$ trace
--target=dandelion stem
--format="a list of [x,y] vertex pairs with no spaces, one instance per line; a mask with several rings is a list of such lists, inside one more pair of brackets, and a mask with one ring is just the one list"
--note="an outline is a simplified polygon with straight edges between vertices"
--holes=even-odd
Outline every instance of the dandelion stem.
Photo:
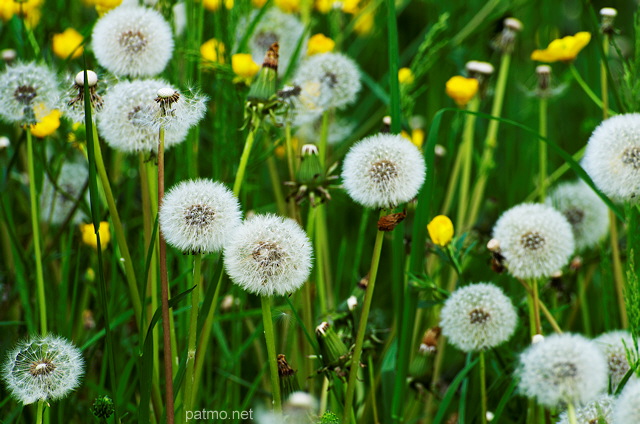
[[583,324],[583,330],[586,336],[590,337],[591,333],[590,312],[587,305],[586,288],[586,282],[583,273],[579,272],[577,276],[577,281],[579,300],[581,313]]
[[[540,202],[544,202],[546,195],[547,163],[547,143],[543,142],[540,139],[538,143],[539,163],[539,190]],[[539,99],[539,134],[543,137],[547,138],[547,111],[548,99],[543,97]]]
[[580,75],[577,69],[573,63],[569,67],[573,76],[576,81],[587,95],[599,108],[604,109],[604,104],[597,96]]
[[487,424],[487,403],[486,380],[485,350],[481,350],[479,353],[479,366],[480,380],[481,402],[481,424]]
[[194,375],[197,343],[197,326],[199,310],[200,296],[202,254],[195,254],[193,258],[193,280],[194,288],[191,294],[191,306],[190,321],[188,343],[187,360],[185,380],[185,386],[183,406],[183,411],[188,411],[192,410],[195,402],[194,395]]
[[542,334],[540,315],[540,305],[538,289],[538,280],[534,278],[531,283],[533,304],[534,318],[535,328],[536,334]]
[[620,258],[620,249],[618,243],[618,231],[615,213],[611,210],[609,210],[610,240],[615,287],[619,305],[621,325],[624,329],[628,328],[628,318],[624,300],[624,291],[625,281],[622,269],[622,266]]
[[40,399],[37,404],[36,424],[42,424],[43,415],[44,409],[44,400]]
[[238,197],[243,183],[244,175],[255,137],[257,131],[260,126],[260,122],[251,125],[249,132],[247,136],[241,157],[239,167],[237,171],[233,187],[233,192],[236,197]]
[[31,215],[31,220],[33,235],[33,241],[36,266],[36,278],[40,323],[40,331],[44,337],[47,332],[47,318],[46,303],[44,283],[42,257],[40,239],[40,234],[39,219],[37,198],[33,146],[33,138],[30,130],[26,128],[27,144],[28,166]]
[[[473,155],[473,144],[475,125],[477,115],[473,114],[466,114],[461,147],[463,152],[462,163],[462,170],[460,186],[458,194],[458,208],[455,228],[460,234],[465,230],[465,225],[469,201],[469,188],[471,176],[471,171]],[[477,112],[479,108],[479,99],[476,95],[468,104],[467,109],[472,112]]]
[[574,405],[572,404],[574,403],[568,403],[567,406],[567,410],[569,421],[570,424],[577,424],[577,419]]
[[291,124],[288,120],[285,127],[285,145],[286,149],[287,163],[289,174],[289,181],[295,181],[294,155],[293,147],[292,143]]
[[325,167],[327,155],[327,148],[328,134],[330,122],[330,113],[332,113],[328,110],[323,113],[318,151],[318,156],[321,166],[324,171]]
[[[357,381],[357,375],[360,368],[360,362],[368,318],[373,296],[384,236],[384,232],[378,231],[376,237],[373,252],[369,277],[369,281],[366,289],[355,345],[352,356],[346,395],[345,396],[345,405],[343,413],[343,423],[351,422],[352,405],[355,393],[355,388]],[[381,210],[380,217],[385,216],[385,211]]]
[[274,330],[271,309],[271,297],[265,296],[261,296],[262,313],[263,317],[265,339],[267,347],[268,358],[270,369],[270,374],[273,399],[273,409],[277,412],[281,411],[281,399],[279,379],[277,359],[275,344]]

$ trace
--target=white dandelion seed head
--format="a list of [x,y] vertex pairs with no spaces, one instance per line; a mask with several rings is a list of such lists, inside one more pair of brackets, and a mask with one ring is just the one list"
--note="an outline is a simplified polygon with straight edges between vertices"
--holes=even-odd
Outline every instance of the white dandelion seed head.
[[520,363],[517,371],[519,378],[519,391],[525,396],[536,399],[539,404],[549,407],[555,407],[564,403],[572,403],[576,406],[582,405],[594,399],[607,388],[607,367],[606,360],[596,345],[591,341],[577,334],[564,333],[550,335],[542,342],[530,346],[520,356]]
[[574,251],[575,243],[571,226],[565,217],[551,206],[527,203],[516,206],[504,212],[495,225],[493,232],[493,238],[499,241],[501,251],[510,274],[517,278],[527,279],[550,276],[568,263]]
[[607,360],[609,375],[611,385],[614,390],[618,385],[630,368],[629,362],[627,356],[627,349],[630,354],[635,356],[633,340],[630,333],[627,331],[618,330],[605,333],[593,340]]
[[165,81],[156,79],[125,81],[113,85],[104,97],[104,105],[101,112],[98,116],[98,128],[101,134],[112,148],[125,152],[149,152],[157,150],[158,140],[158,130],[162,124],[165,129],[165,149],[180,143],[186,138],[189,128],[199,122],[204,115],[206,108],[206,97],[198,95],[191,97],[180,95],[178,100],[168,107],[169,115],[162,116],[160,103],[155,101],[159,89],[165,88],[170,85]]
[[75,346],[65,339],[57,336],[49,335],[45,336],[34,336],[27,340],[20,342],[14,349],[10,351],[2,369],[2,376],[12,396],[26,405],[40,400],[49,401],[60,399],[66,396],[80,384],[80,380],[84,372],[84,362],[81,352]]
[[[38,117],[44,117],[57,107],[60,96],[58,81],[56,75],[49,67],[33,62],[19,63],[8,67],[0,75],[0,118],[10,123],[35,123]],[[40,113],[36,116],[33,109],[38,109]]]
[[239,203],[237,199],[230,190],[221,183],[203,179],[182,182],[170,189],[164,197],[159,213],[159,222],[160,228],[168,244],[184,252],[197,253],[209,253],[222,250],[225,242],[234,228],[240,225],[242,216]]
[[117,76],[144,77],[155,76],[165,69],[173,53],[174,43],[171,27],[159,12],[148,8],[124,5],[110,11],[98,20],[93,30],[92,39],[92,47],[96,58],[99,64]]
[[601,191],[614,200],[638,202],[640,194],[640,113],[617,115],[602,122],[594,131],[589,139],[582,163],[583,167]]
[[[347,119],[335,119],[334,117],[328,128],[327,140],[328,144],[333,145],[342,142],[350,136],[355,128],[355,124]],[[322,117],[319,118],[301,125],[294,135],[306,143],[314,143],[321,139],[322,123]]]
[[459,349],[465,352],[479,351],[495,347],[505,342],[513,335],[517,322],[517,314],[511,301],[498,286],[488,283],[478,283],[463,287],[454,291],[445,303],[440,315],[440,325],[443,333],[451,343]]
[[[613,407],[616,399],[612,396],[606,394],[599,397],[585,405],[576,409],[576,414],[577,424],[609,424],[613,423]],[[558,424],[570,424],[568,414],[566,411],[560,414]]]
[[[311,56],[303,61],[298,69],[294,78],[295,84],[301,87],[303,93],[307,95],[311,110],[326,110],[332,108],[341,109],[353,103],[356,99],[361,87],[359,68],[353,59],[341,53],[325,53]],[[312,92],[317,94],[315,99],[311,96]]]
[[640,379],[630,379],[627,383],[614,404],[613,419],[613,424],[628,424],[640,422]]
[[[44,179],[42,189],[40,196],[40,217],[41,221],[53,225],[62,225],[68,218],[83,192],[87,183],[89,174],[87,166],[83,163],[66,162],[61,166],[55,185],[51,181],[47,175]],[[72,224],[79,224],[86,220],[86,215],[78,206],[69,222]],[[88,190],[84,190],[86,198],[89,194]]]
[[243,224],[234,231],[224,248],[224,266],[232,281],[247,291],[261,296],[284,295],[290,294],[302,286],[308,277],[311,269],[312,255],[312,248],[308,236],[294,220],[273,215],[257,215],[245,220]]
[[417,194],[424,181],[426,173],[426,166],[422,154],[414,144],[400,135],[384,134],[380,133],[366,138],[358,142],[350,149],[345,158],[342,175],[344,186],[351,198],[358,203],[371,208],[389,208],[413,199]]
[[577,252],[578,251],[594,247],[607,235],[609,226],[608,213],[608,208],[599,196],[585,183],[581,179],[574,182],[567,182],[560,184],[550,191],[546,203],[562,213],[571,225],[573,232]]

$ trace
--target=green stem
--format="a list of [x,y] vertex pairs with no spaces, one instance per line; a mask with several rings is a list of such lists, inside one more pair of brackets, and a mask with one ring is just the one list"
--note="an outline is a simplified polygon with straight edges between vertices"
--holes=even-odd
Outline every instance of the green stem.
[[333,305],[333,300],[332,293],[325,288],[330,287],[329,278],[328,246],[327,229],[326,225],[325,204],[321,204],[315,207],[314,219],[315,223],[314,234],[314,239],[316,250],[317,282],[316,282],[320,304],[320,313],[323,314]]
[[44,400],[40,399],[42,400],[38,400],[37,407],[36,424],[42,424],[43,415],[44,407]]
[[601,66],[601,89],[602,101],[603,119],[607,119],[609,116],[608,86],[606,60],[608,55],[609,49],[609,40],[610,35],[606,33],[603,36],[603,56],[600,64]]
[[278,213],[283,216],[287,216],[287,207],[283,193],[282,186],[279,175],[275,159],[271,154],[267,159],[267,166],[277,207]]
[[330,113],[332,113],[328,110],[323,113],[322,118],[321,130],[318,151],[319,149],[318,155],[321,166],[323,170],[327,168],[325,167],[327,155],[328,134],[330,122]]
[[[343,413],[343,423],[350,423],[352,411],[352,406],[354,398],[357,375],[360,368],[360,362],[369,313],[372,301],[380,258],[384,236],[384,232],[378,231],[376,237],[373,252],[368,284],[366,289],[355,345],[352,356],[349,376],[346,395],[345,396],[345,405]],[[380,217],[384,216],[384,210],[381,210]]]
[[[546,195],[547,163],[547,144],[539,140],[538,144],[539,152],[539,188],[540,202],[544,203]],[[539,132],[542,137],[547,137],[547,112],[548,100],[545,98],[539,98]]]
[[396,0],[386,0],[387,14],[387,22],[386,20],[388,38],[389,54],[388,59],[389,71],[390,104],[391,126],[391,133],[395,134],[399,134],[401,130],[400,90],[398,75],[399,67],[399,48],[397,22],[396,9]]
[[534,314],[536,334],[542,334],[540,315],[540,303],[539,299],[538,280],[534,278],[531,285],[532,289],[533,305],[534,310]]
[[[571,169],[567,162],[564,162],[561,166],[556,169],[550,176],[546,178],[544,185],[546,187],[550,186],[570,169]],[[540,191],[540,187],[536,187],[534,191],[528,195],[524,202],[532,202],[539,195]],[[586,146],[583,146],[581,149],[572,155],[572,159],[576,161],[580,160],[584,154]]]
[[193,280],[194,288],[191,294],[191,307],[187,359],[183,407],[183,411],[188,411],[193,410],[194,402],[194,374],[197,344],[197,326],[199,310],[200,296],[201,272],[202,254],[195,254],[193,260],[193,271],[194,275]]
[[279,379],[277,359],[275,344],[274,330],[271,309],[271,297],[261,296],[262,314],[263,315],[264,331],[267,349],[270,372],[273,400],[273,409],[277,412],[281,411],[281,400]]
[[567,408],[567,410],[569,421],[570,424],[577,424],[577,419],[574,405],[572,404],[574,403],[568,403]]
[[625,283],[620,256],[620,249],[618,243],[618,231],[615,213],[609,209],[610,241],[615,288],[617,295],[620,314],[621,324],[622,328],[624,329],[628,328],[628,318],[624,300],[624,289]]
[[487,424],[487,403],[486,380],[485,350],[481,350],[479,353],[479,366],[480,380],[481,402],[481,424]]
[[285,145],[286,149],[287,163],[289,174],[289,181],[295,181],[294,155],[292,140],[291,128],[291,124],[288,120],[285,129]]
[[40,330],[43,336],[47,334],[47,321],[46,302],[43,273],[42,256],[40,240],[40,233],[38,209],[39,205],[37,200],[33,145],[33,138],[30,130],[27,128],[26,132],[27,140],[28,167],[31,214],[31,220],[33,235],[34,250],[36,265],[36,278],[40,323]]
[[235,181],[233,187],[233,192],[236,197],[238,197],[243,183],[244,175],[255,137],[257,131],[261,123],[259,123],[251,127],[246,139],[245,143],[241,157],[239,166],[238,170],[236,174]]
[[590,312],[587,306],[586,285],[583,273],[578,273],[577,280],[579,298],[581,314],[583,323],[583,330],[586,336],[591,337],[591,333]]
[[[458,195],[458,207],[455,230],[460,234],[464,231],[465,219],[467,216],[467,210],[469,199],[469,188],[471,176],[471,171],[473,155],[473,144],[475,125],[477,116],[474,114],[467,114],[465,118],[465,122],[462,141],[460,149],[463,150],[462,165],[462,170],[460,188]],[[479,108],[479,100],[476,95],[469,103],[467,107],[470,112],[477,112]]]
[[597,96],[580,75],[577,69],[573,63],[569,67],[571,72],[574,77],[576,81],[587,95],[599,108],[604,109],[604,104]]

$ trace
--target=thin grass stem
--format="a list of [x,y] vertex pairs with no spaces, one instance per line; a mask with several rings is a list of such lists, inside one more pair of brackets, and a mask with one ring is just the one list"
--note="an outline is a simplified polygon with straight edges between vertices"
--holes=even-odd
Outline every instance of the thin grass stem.
[[271,387],[273,399],[273,409],[277,412],[281,411],[282,407],[280,388],[278,369],[273,323],[271,309],[271,297],[265,296],[261,296],[262,313],[263,317],[265,339],[266,343],[270,372]]

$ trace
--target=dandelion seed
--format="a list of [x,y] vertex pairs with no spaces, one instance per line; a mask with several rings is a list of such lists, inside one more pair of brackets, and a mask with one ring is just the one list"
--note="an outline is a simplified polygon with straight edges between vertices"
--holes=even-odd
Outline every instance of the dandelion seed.
[[461,288],[452,293],[446,302],[441,312],[440,324],[443,333],[454,346],[465,352],[479,351],[495,347],[505,342],[513,335],[517,322],[517,315],[514,307],[510,300],[499,287],[488,283],[478,283]]
[[596,185],[604,194],[617,201],[628,201],[637,202],[640,194],[640,113],[618,115],[604,121],[595,129],[590,138],[587,145],[582,165],[585,170],[593,180]]
[[26,405],[41,400],[45,401],[61,399],[77,388],[84,371],[84,362],[81,352],[71,343],[60,337],[49,335],[47,336],[35,336],[28,340],[20,342],[14,349],[10,351],[2,370],[3,377],[12,396]]
[[550,276],[569,262],[575,246],[572,228],[566,218],[559,212],[549,206],[540,204],[522,204],[505,211],[493,228],[493,238],[499,241],[501,252],[510,274],[517,278],[530,279]]
[[[615,399],[613,396],[607,395],[603,395],[583,406],[576,409],[576,424],[609,424],[613,423],[612,418]],[[569,418],[567,412],[563,412],[559,418],[558,424],[570,424]]]
[[79,200],[87,184],[89,174],[86,165],[80,163],[66,162],[62,166],[58,175],[56,184],[52,183],[47,176],[44,180],[40,198],[40,202],[41,220],[52,225],[61,225],[68,219],[70,214],[73,213],[70,219],[70,223],[74,224],[78,224],[87,218],[79,207],[74,212],[74,207]]
[[160,228],[168,244],[184,252],[197,253],[209,253],[222,250],[225,242],[233,229],[240,225],[241,219],[241,214],[239,202],[229,189],[220,183],[209,180],[201,179],[182,182],[172,188],[164,197],[159,214]]
[[418,148],[400,135],[378,134],[361,140],[352,147],[345,157],[342,176],[345,188],[354,201],[370,208],[390,208],[413,199],[417,194],[425,179],[426,167],[423,157]]
[[101,65],[111,72],[119,76],[142,77],[155,76],[164,70],[172,56],[174,44],[171,28],[159,12],[143,7],[128,6],[124,5],[112,10],[99,19],[93,30],[92,41],[92,47],[96,58]]
[[266,215],[256,215],[246,220],[229,238],[224,249],[224,266],[232,281],[247,291],[261,296],[286,295],[295,291],[303,285],[310,273],[312,257],[312,251],[311,244],[306,234],[295,221],[270,214]]
[[613,423],[618,424],[628,424],[640,422],[640,402],[637,401],[640,399],[640,380],[636,379],[631,379],[625,386],[622,392],[617,399],[614,405],[613,418]]
[[632,361],[636,360],[633,348],[634,344],[630,333],[626,331],[612,331],[603,334],[593,340],[607,360],[610,381],[612,389],[615,390],[631,367],[627,356],[627,349],[632,357]]
[[520,355],[520,363],[517,372],[519,379],[519,390],[525,396],[536,399],[539,404],[549,407],[556,407],[564,403],[570,403],[577,406],[592,401],[605,390],[607,381],[607,367],[606,360],[593,342],[579,335],[566,333],[550,335],[542,342],[532,345]]

